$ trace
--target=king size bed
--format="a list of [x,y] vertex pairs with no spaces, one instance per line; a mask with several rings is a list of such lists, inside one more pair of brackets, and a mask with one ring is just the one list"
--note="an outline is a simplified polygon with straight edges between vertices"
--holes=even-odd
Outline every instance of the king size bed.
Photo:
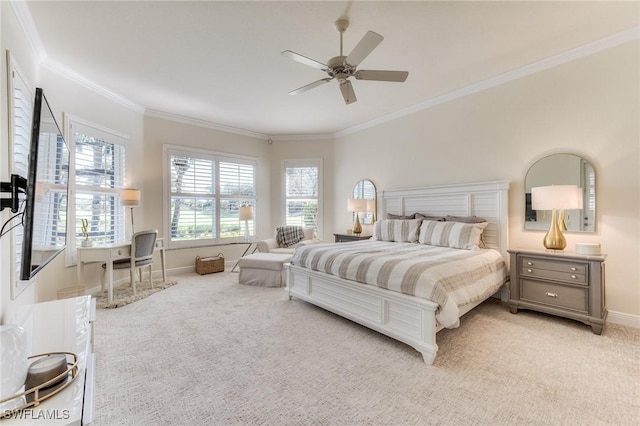
[[498,181],[470,184],[378,191],[379,220],[374,226],[374,237],[370,240],[343,243],[315,244],[296,249],[287,271],[287,290],[290,296],[306,301],[410,345],[422,354],[425,362],[431,366],[437,353],[436,334],[440,329],[458,327],[460,317],[494,294],[506,299],[506,282],[508,278],[507,234],[508,230],[508,181]]

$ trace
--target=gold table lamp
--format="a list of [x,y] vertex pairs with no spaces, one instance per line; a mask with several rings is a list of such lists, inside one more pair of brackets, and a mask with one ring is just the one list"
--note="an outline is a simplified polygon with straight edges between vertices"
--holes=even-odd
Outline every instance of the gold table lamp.
[[353,228],[353,234],[359,235],[362,231],[362,227],[359,220],[359,212],[363,212],[367,210],[367,204],[365,199],[347,199],[347,208],[349,212],[355,213],[355,218]]
[[551,210],[552,214],[550,228],[543,240],[544,247],[550,250],[563,250],[566,246],[566,240],[562,232],[562,228],[566,229],[563,219],[562,227],[559,221],[559,217],[564,218],[563,210],[569,210],[582,209],[582,193],[581,189],[575,185],[554,185],[550,186],[537,187],[531,188],[532,210]]

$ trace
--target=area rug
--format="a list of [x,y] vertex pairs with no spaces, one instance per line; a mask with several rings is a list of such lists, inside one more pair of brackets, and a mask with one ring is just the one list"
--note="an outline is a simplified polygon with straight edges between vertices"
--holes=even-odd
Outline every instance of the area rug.
[[113,299],[112,303],[108,303],[108,291],[104,291],[97,295],[96,299],[96,308],[103,309],[118,308],[145,298],[155,293],[177,284],[177,281],[168,281],[164,282],[160,281],[155,281],[152,289],[147,281],[136,282],[136,295],[133,294],[133,289],[128,283],[113,289]]

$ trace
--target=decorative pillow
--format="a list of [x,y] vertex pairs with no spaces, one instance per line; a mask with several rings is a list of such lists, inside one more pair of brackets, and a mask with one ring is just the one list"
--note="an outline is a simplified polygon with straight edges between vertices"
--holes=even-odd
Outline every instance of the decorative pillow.
[[415,218],[418,219],[428,220],[439,221],[444,221],[446,220],[445,217],[427,215],[419,213],[415,213]]
[[378,221],[374,224],[373,239],[382,241],[401,242],[414,242],[418,241],[418,233],[421,220],[417,219],[408,220],[392,219],[387,219],[385,220]]
[[285,248],[293,245],[301,241],[304,237],[304,231],[303,227],[297,226],[281,226],[276,229],[276,239],[280,248]]
[[387,219],[397,219],[406,220],[413,219],[417,218],[414,216],[417,214],[407,215],[409,216],[390,214],[392,213],[387,213]]
[[471,250],[479,247],[481,235],[483,231],[489,222],[476,223],[448,222],[443,222],[424,220],[420,228],[419,242],[422,244]]
[[484,218],[475,216],[455,216],[447,215],[444,219],[444,220],[453,222],[472,223],[483,223],[488,221]]

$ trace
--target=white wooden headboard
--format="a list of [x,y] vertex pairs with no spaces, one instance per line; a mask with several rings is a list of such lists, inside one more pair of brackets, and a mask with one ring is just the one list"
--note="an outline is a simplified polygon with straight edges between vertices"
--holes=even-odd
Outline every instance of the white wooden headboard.
[[493,181],[491,182],[447,185],[417,188],[390,190],[381,190],[377,192],[379,211],[378,219],[382,220],[386,218],[387,213],[402,215],[409,215],[417,212],[434,216],[444,216],[448,215],[463,216],[476,216],[485,218],[489,223],[483,234],[483,240],[486,246],[500,251],[508,263],[508,199],[509,181]]

